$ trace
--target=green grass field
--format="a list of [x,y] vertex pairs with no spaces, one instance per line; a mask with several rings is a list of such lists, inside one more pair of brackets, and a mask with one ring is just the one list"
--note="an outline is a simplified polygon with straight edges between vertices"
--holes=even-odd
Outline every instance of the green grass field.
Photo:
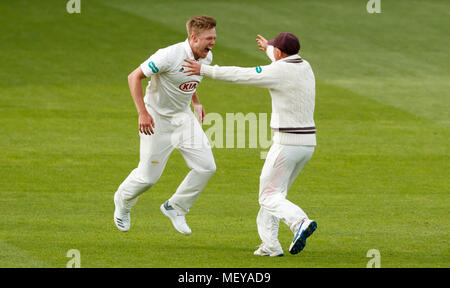
[[[450,190],[449,186],[450,86],[450,4],[446,0],[418,1],[381,1],[382,14],[367,14],[365,1],[193,1],[81,0],[81,14],[67,14],[65,0],[33,1],[0,1],[0,256],[0,267],[66,267],[68,249],[79,249],[83,267],[366,267],[368,249],[379,249],[382,267],[450,267]],[[316,153],[290,189],[288,197],[320,225],[303,252],[295,256],[287,252],[292,236],[286,225],[281,224],[280,239],[287,256],[278,258],[257,257],[252,254],[259,242],[256,225],[259,176],[264,160],[259,159],[262,149],[213,149],[217,171],[186,218],[194,233],[189,238],[176,233],[169,220],[160,213],[158,206],[171,196],[188,171],[179,151],[173,153],[159,182],[140,198],[132,213],[132,227],[129,233],[118,232],[113,223],[113,193],[138,162],[139,140],[137,132],[137,114],[128,89],[127,75],[158,49],[186,39],[185,23],[191,15],[213,15],[218,22],[213,64],[247,66],[267,64],[269,60],[255,46],[256,33],[271,39],[281,32],[289,31],[298,34],[302,45],[301,55],[310,62],[316,74],[317,90],[315,120],[318,128]],[[205,78],[197,91],[207,113],[271,113],[270,95],[267,90],[224,83]]]

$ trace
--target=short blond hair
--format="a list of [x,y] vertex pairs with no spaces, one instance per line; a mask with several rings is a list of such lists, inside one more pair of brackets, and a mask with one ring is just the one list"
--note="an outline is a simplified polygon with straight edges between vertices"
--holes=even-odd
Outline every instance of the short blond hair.
[[213,17],[207,16],[201,15],[203,16],[194,16],[189,19],[186,24],[186,25],[188,36],[191,36],[192,34],[199,35],[200,32],[204,30],[208,30],[214,28],[216,25],[216,21]]

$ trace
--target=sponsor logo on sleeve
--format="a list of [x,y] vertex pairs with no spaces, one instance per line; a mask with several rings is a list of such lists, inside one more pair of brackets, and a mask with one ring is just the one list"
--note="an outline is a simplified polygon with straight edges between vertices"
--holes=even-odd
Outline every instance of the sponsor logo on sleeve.
[[153,61],[150,61],[148,64],[149,67],[155,75],[157,73],[159,72],[159,69],[158,69]]
[[257,66],[256,68],[256,72],[259,73],[263,72],[262,71],[262,70],[261,66]]

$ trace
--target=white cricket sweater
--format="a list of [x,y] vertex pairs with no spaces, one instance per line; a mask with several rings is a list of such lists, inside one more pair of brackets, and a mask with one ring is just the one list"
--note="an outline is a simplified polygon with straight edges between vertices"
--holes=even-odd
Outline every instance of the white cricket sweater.
[[273,142],[285,145],[299,145],[316,146],[316,130],[314,121],[315,95],[315,78],[311,67],[309,63],[298,55],[294,55],[275,61],[273,57],[273,46],[269,46],[266,52],[273,62],[269,65],[250,68],[244,68],[232,66],[222,67],[216,65],[212,66],[202,64],[200,75],[219,80],[239,84],[245,84],[269,89],[272,100],[272,115],[270,123],[271,128],[274,132]]

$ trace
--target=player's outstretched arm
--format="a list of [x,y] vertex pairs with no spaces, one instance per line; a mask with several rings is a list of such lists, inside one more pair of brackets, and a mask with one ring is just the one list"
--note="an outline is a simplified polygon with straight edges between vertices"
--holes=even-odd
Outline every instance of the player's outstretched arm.
[[139,131],[147,135],[150,135],[154,133],[153,129],[155,125],[152,116],[148,112],[145,106],[143,99],[143,93],[141,81],[142,79],[146,78],[146,77],[139,66],[132,72],[128,76],[128,82],[131,94],[137,110],[139,117]]
[[186,64],[182,64],[182,66],[187,68],[183,72],[189,75],[197,75],[206,76],[214,79],[237,84],[251,85],[263,88],[274,88],[279,85],[279,77],[280,73],[274,72],[275,67],[271,65],[263,66],[259,66],[251,68],[246,68],[234,66],[217,66],[203,65],[200,63],[185,59]]

